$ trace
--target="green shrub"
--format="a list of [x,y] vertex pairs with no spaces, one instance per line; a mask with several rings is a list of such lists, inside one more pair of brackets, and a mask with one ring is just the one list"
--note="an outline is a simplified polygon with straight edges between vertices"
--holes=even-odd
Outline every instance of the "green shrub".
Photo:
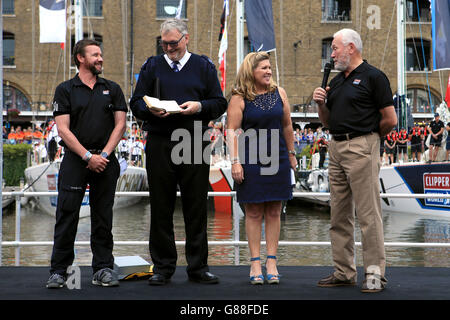
[[20,178],[24,178],[24,171],[27,166],[27,156],[28,152],[32,149],[31,145],[25,144],[12,145],[4,144],[3,147],[3,177],[7,186],[18,186],[20,182]]

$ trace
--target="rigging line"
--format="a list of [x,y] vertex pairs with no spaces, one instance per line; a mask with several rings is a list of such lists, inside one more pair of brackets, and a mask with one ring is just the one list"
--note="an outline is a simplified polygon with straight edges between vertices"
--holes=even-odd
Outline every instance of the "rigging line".
[[53,161],[50,161],[48,165],[36,179],[24,189],[22,190],[21,191],[21,192],[25,192],[27,190],[31,187],[32,187],[34,183],[40,179],[42,175],[46,172],[53,163]]
[[[47,61],[47,66],[46,70],[50,70],[50,45],[47,45],[48,50],[47,57],[48,58]],[[47,79],[46,87],[48,90],[49,86],[49,82],[50,72],[47,71],[47,77],[46,81]],[[50,103],[51,103],[51,101],[47,101]]]
[[211,17],[210,34],[210,49],[209,56],[211,59],[212,55],[212,46],[213,32],[214,14],[215,0],[212,1],[211,12]]
[[[415,38],[414,37],[412,38],[413,44],[414,49],[418,64],[419,64],[419,71],[421,68],[421,63],[419,55],[418,56],[417,46],[415,42]],[[426,80],[424,75],[422,71],[421,76],[423,85],[425,86],[425,82]],[[410,23],[409,25],[408,23],[411,33],[413,33],[413,31]],[[430,104],[430,101],[427,102]]]
[[[417,10],[418,20],[419,24],[420,36],[421,41],[423,58],[424,62],[424,69],[428,67],[427,66],[425,58],[425,53],[424,49],[422,32],[421,21],[419,10],[419,5],[418,0],[416,0]],[[432,113],[434,113],[434,106],[432,103],[431,99],[431,95],[428,77],[428,70],[426,70],[426,78],[428,90],[429,104],[431,108]]]
[[[56,88],[56,84],[57,78],[59,71],[59,66],[60,68],[63,52],[64,51],[60,50],[60,54],[59,56],[56,70],[53,83],[50,92],[54,92],[55,88]],[[51,101],[50,102],[51,104]]]
[[439,79],[440,89],[441,97],[441,101],[444,101],[443,89],[442,86],[441,71],[442,70],[438,70]]
[[393,3],[393,9],[390,24],[386,40],[384,50],[382,57],[382,59],[380,67],[381,71],[383,69],[384,61],[385,56],[388,44],[389,36],[390,38],[390,33],[392,26],[394,15],[396,7],[395,0]]
[[363,14],[364,0],[361,0],[360,12],[359,23],[359,33],[361,33],[362,27],[362,20],[363,20],[362,18]]
[[[87,20],[88,30],[87,35],[88,33],[88,38],[94,38],[94,36],[92,24],[90,17],[91,12],[89,10],[87,6],[87,2],[86,0],[82,0],[83,4],[83,7],[86,11],[86,16]],[[82,14],[82,21],[83,19],[83,11]],[[83,37],[84,39],[84,34]]]

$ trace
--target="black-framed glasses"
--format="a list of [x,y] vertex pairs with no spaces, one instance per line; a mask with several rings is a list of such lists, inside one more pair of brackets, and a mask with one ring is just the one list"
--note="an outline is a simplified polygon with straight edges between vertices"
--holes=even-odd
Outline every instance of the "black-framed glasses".
[[172,47],[176,48],[181,40],[183,39],[185,35],[183,34],[179,40],[175,41],[165,42],[167,41],[159,40],[159,42],[160,46],[164,47],[168,47],[170,45]]

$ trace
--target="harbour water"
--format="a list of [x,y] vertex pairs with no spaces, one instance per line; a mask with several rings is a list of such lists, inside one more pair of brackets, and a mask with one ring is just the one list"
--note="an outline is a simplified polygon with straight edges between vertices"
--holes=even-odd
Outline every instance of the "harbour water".
[[[450,219],[446,218],[384,212],[385,242],[450,242]],[[286,213],[282,215],[280,241],[329,241],[329,209],[298,201],[288,203]],[[147,198],[139,204],[115,211],[113,229],[114,241],[147,241],[149,236],[150,210]],[[450,267],[450,248],[386,247],[387,266],[395,266]],[[330,246],[290,246],[280,246],[278,253],[278,265],[301,266],[332,266]],[[23,207],[21,214],[21,241],[53,241],[54,217],[41,212],[37,208]],[[225,241],[233,241],[233,219],[231,214],[208,210],[208,240]],[[20,252],[20,266],[48,266],[52,250],[50,246],[36,246],[34,247],[21,247]],[[233,265],[235,261],[235,251],[233,246],[209,246],[209,265]],[[14,208],[3,211],[3,241],[13,241],[15,237],[15,217]],[[147,245],[143,246],[114,246],[114,256],[138,255],[151,262]],[[176,240],[185,240],[184,225],[180,204],[177,200],[174,222]],[[92,258],[90,246],[76,247],[76,265],[90,265]],[[90,241],[90,218],[82,218],[79,223],[76,241]],[[2,247],[2,266],[15,265],[16,249],[11,247]],[[239,252],[239,264],[249,264],[249,255],[247,246],[241,246]],[[186,265],[183,246],[178,246],[178,265]],[[244,220],[241,216],[239,240],[246,241]],[[362,265],[361,248],[357,247],[357,265]],[[360,242],[360,230],[356,223],[355,239]]]

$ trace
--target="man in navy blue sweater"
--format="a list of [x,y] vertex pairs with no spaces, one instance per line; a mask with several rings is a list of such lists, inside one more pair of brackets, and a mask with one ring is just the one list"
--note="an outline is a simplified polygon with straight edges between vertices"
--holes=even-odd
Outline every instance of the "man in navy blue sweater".
[[[149,249],[154,266],[154,274],[149,280],[149,285],[163,285],[169,282],[175,270],[177,257],[173,228],[173,215],[176,198],[177,184],[179,185],[186,232],[186,249],[187,271],[189,279],[196,282],[210,284],[219,283],[219,278],[209,272],[207,261],[208,255],[207,230],[207,195],[209,183],[209,158],[208,149],[209,141],[204,141],[203,134],[207,127],[208,122],[221,116],[227,108],[227,102],[222,93],[214,64],[206,57],[188,52],[187,47],[189,36],[186,24],[178,19],[168,19],[161,24],[161,46],[166,54],[149,58],[142,66],[137,84],[130,103],[133,114],[138,118],[145,121],[143,129],[149,132],[146,150],[146,164],[150,189],[151,220]],[[144,95],[155,96],[162,100],[175,100],[183,110],[179,113],[173,114],[148,109],[142,99]],[[179,141],[181,136],[185,137]]]

